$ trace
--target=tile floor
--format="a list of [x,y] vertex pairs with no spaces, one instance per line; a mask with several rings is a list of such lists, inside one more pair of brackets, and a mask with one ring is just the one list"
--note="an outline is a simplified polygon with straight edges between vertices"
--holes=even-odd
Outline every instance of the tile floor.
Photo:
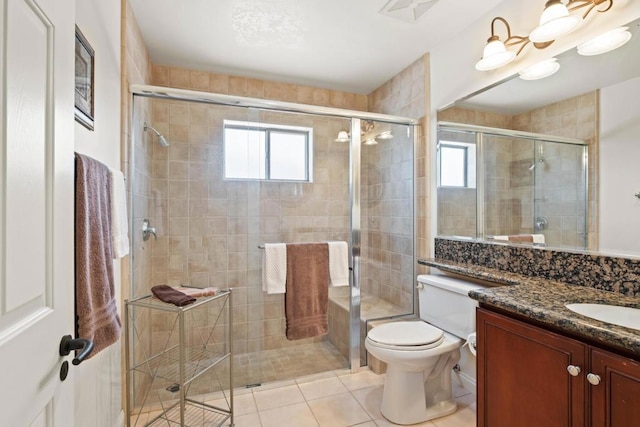
[[[384,380],[384,375],[377,375],[367,369],[351,375],[348,370],[340,370],[299,378],[295,380],[269,384],[251,389],[239,391],[235,403],[235,427],[318,427],[338,427],[357,426],[361,427],[392,426],[379,412]],[[456,397],[459,403],[458,411],[450,416],[415,425],[423,427],[475,427],[475,396],[462,388],[456,388]]]
[[[366,369],[352,375],[348,370],[332,371],[291,380],[272,383],[248,389],[237,389],[235,395],[235,427],[346,427],[350,426],[367,427],[384,427],[397,425],[386,421],[379,411],[385,375],[378,375]],[[455,393],[459,405],[457,413],[413,426],[419,427],[475,427],[476,407],[475,396],[458,386]],[[207,403],[224,407],[223,401],[212,400]],[[144,425],[144,419],[138,419],[138,425]]]

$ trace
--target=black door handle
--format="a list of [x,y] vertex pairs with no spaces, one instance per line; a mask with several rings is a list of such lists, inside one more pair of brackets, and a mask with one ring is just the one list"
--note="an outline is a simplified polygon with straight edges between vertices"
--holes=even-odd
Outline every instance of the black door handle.
[[82,350],[79,355],[74,358],[72,362],[73,365],[78,365],[87,358],[94,348],[94,344],[91,340],[82,338],[73,339],[71,335],[64,335],[60,343],[59,350],[60,356],[64,356],[69,355],[72,350]]

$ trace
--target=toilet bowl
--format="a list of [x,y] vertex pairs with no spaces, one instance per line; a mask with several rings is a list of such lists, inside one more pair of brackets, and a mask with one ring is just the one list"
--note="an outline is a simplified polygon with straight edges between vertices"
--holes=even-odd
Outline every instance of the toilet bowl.
[[444,276],[423,275],[418,277],[418,289],[421,320],[386,323],[375,327],[370,330],[365,341],[365,346],[369,354],[388,364],[382,401],[380,410],[383,416],[393,423],[405,425],[418,423],[448,415],[456,411],[457,407],[453,394],[451,372],[460,359],[460,349],[465,342],[463,338],[475,331],[475,309],[477,302],[468,297],[469,290],[481,288],[483,286]]

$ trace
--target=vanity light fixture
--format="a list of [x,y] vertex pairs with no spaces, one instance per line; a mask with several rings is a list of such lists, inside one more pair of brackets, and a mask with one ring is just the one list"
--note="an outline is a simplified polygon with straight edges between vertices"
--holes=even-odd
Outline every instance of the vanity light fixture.
[[524,80],[536,80],[548,77],[554,74],[559,70],[560,66],[556,58],[550,58],[537,63],[519,72],[520,78]]
[[[510,27],[507,21],[501,17],[494,18],[491,23],[491,37],[487,40],[487,44],[484,49],[482,59],[476,63],[475,68],[480,71],[492,70],[503,66],[514,60],[530,42],[538,49],[544,49],[553,43],[557,38],[574,30],[592,10],[602,6],[597,11],[601,13],[607,12],[613,5],[613,0],[548,0],[539,21],[539,25],[527,36],[512,36]],[[503,43],[495,33],[495,21],[501,21],[507,28],[507,38]],[[582,8],[587,8],[581,16],[572,12]],[[520,45],[516,52],[506,48]]]
[[378,140],[377,142],[376,138],[372,137],[367,139],[363,142],[363,145],[376,145],[378,144]]
[[550,0],[545,4],[545,8],[540,18],[539,25],[529,35],[530,40],[536,42],[546,42],[553,41],[561,36],[569,33],[578,27],[582,20],[580,16],[570,14],[569,8],[559,0]]
[[577,50],[580,55],[589,56],[597,55],[611,51],[620,47],[626,43],[631,39],[632,35],[628,30],[628,27],[620,27],[604,33],[582,44],[578,45]]
[[[480,61],[476,63],[475,68],[480,71],[486,71],[498,68],[507,64],[514,60],[517,55],[522,49],[528,40],[524,37],[518,36],[512,36],[510,27],[507,21],[501,17],[495,17],[491,23],[491,35],[483,51],[483,55]],[[506,27],[507,37],[503,43],[495,33],[495,25],[496,21],[501,21]],[[511,46],[519,43],[523,44],[520,48],[517,53],[506,49],[506,46]]]

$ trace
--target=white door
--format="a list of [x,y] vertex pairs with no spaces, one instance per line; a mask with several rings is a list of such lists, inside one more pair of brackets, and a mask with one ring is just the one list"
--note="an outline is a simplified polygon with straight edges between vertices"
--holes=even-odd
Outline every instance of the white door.
[[0,425],[13,427],[40,426],[73,427],[73,379],[70,375],[63,383],[60,379],[61,364],[72,356],[60,357],[58,348],[62,335],[74,333],[73,212],[73,193],[74,165],[73,149],[74,40],[75,4],[73,0],[0,0],[0,91],[4,100],[0,105],[0,133],[2,140],[0,155]]

